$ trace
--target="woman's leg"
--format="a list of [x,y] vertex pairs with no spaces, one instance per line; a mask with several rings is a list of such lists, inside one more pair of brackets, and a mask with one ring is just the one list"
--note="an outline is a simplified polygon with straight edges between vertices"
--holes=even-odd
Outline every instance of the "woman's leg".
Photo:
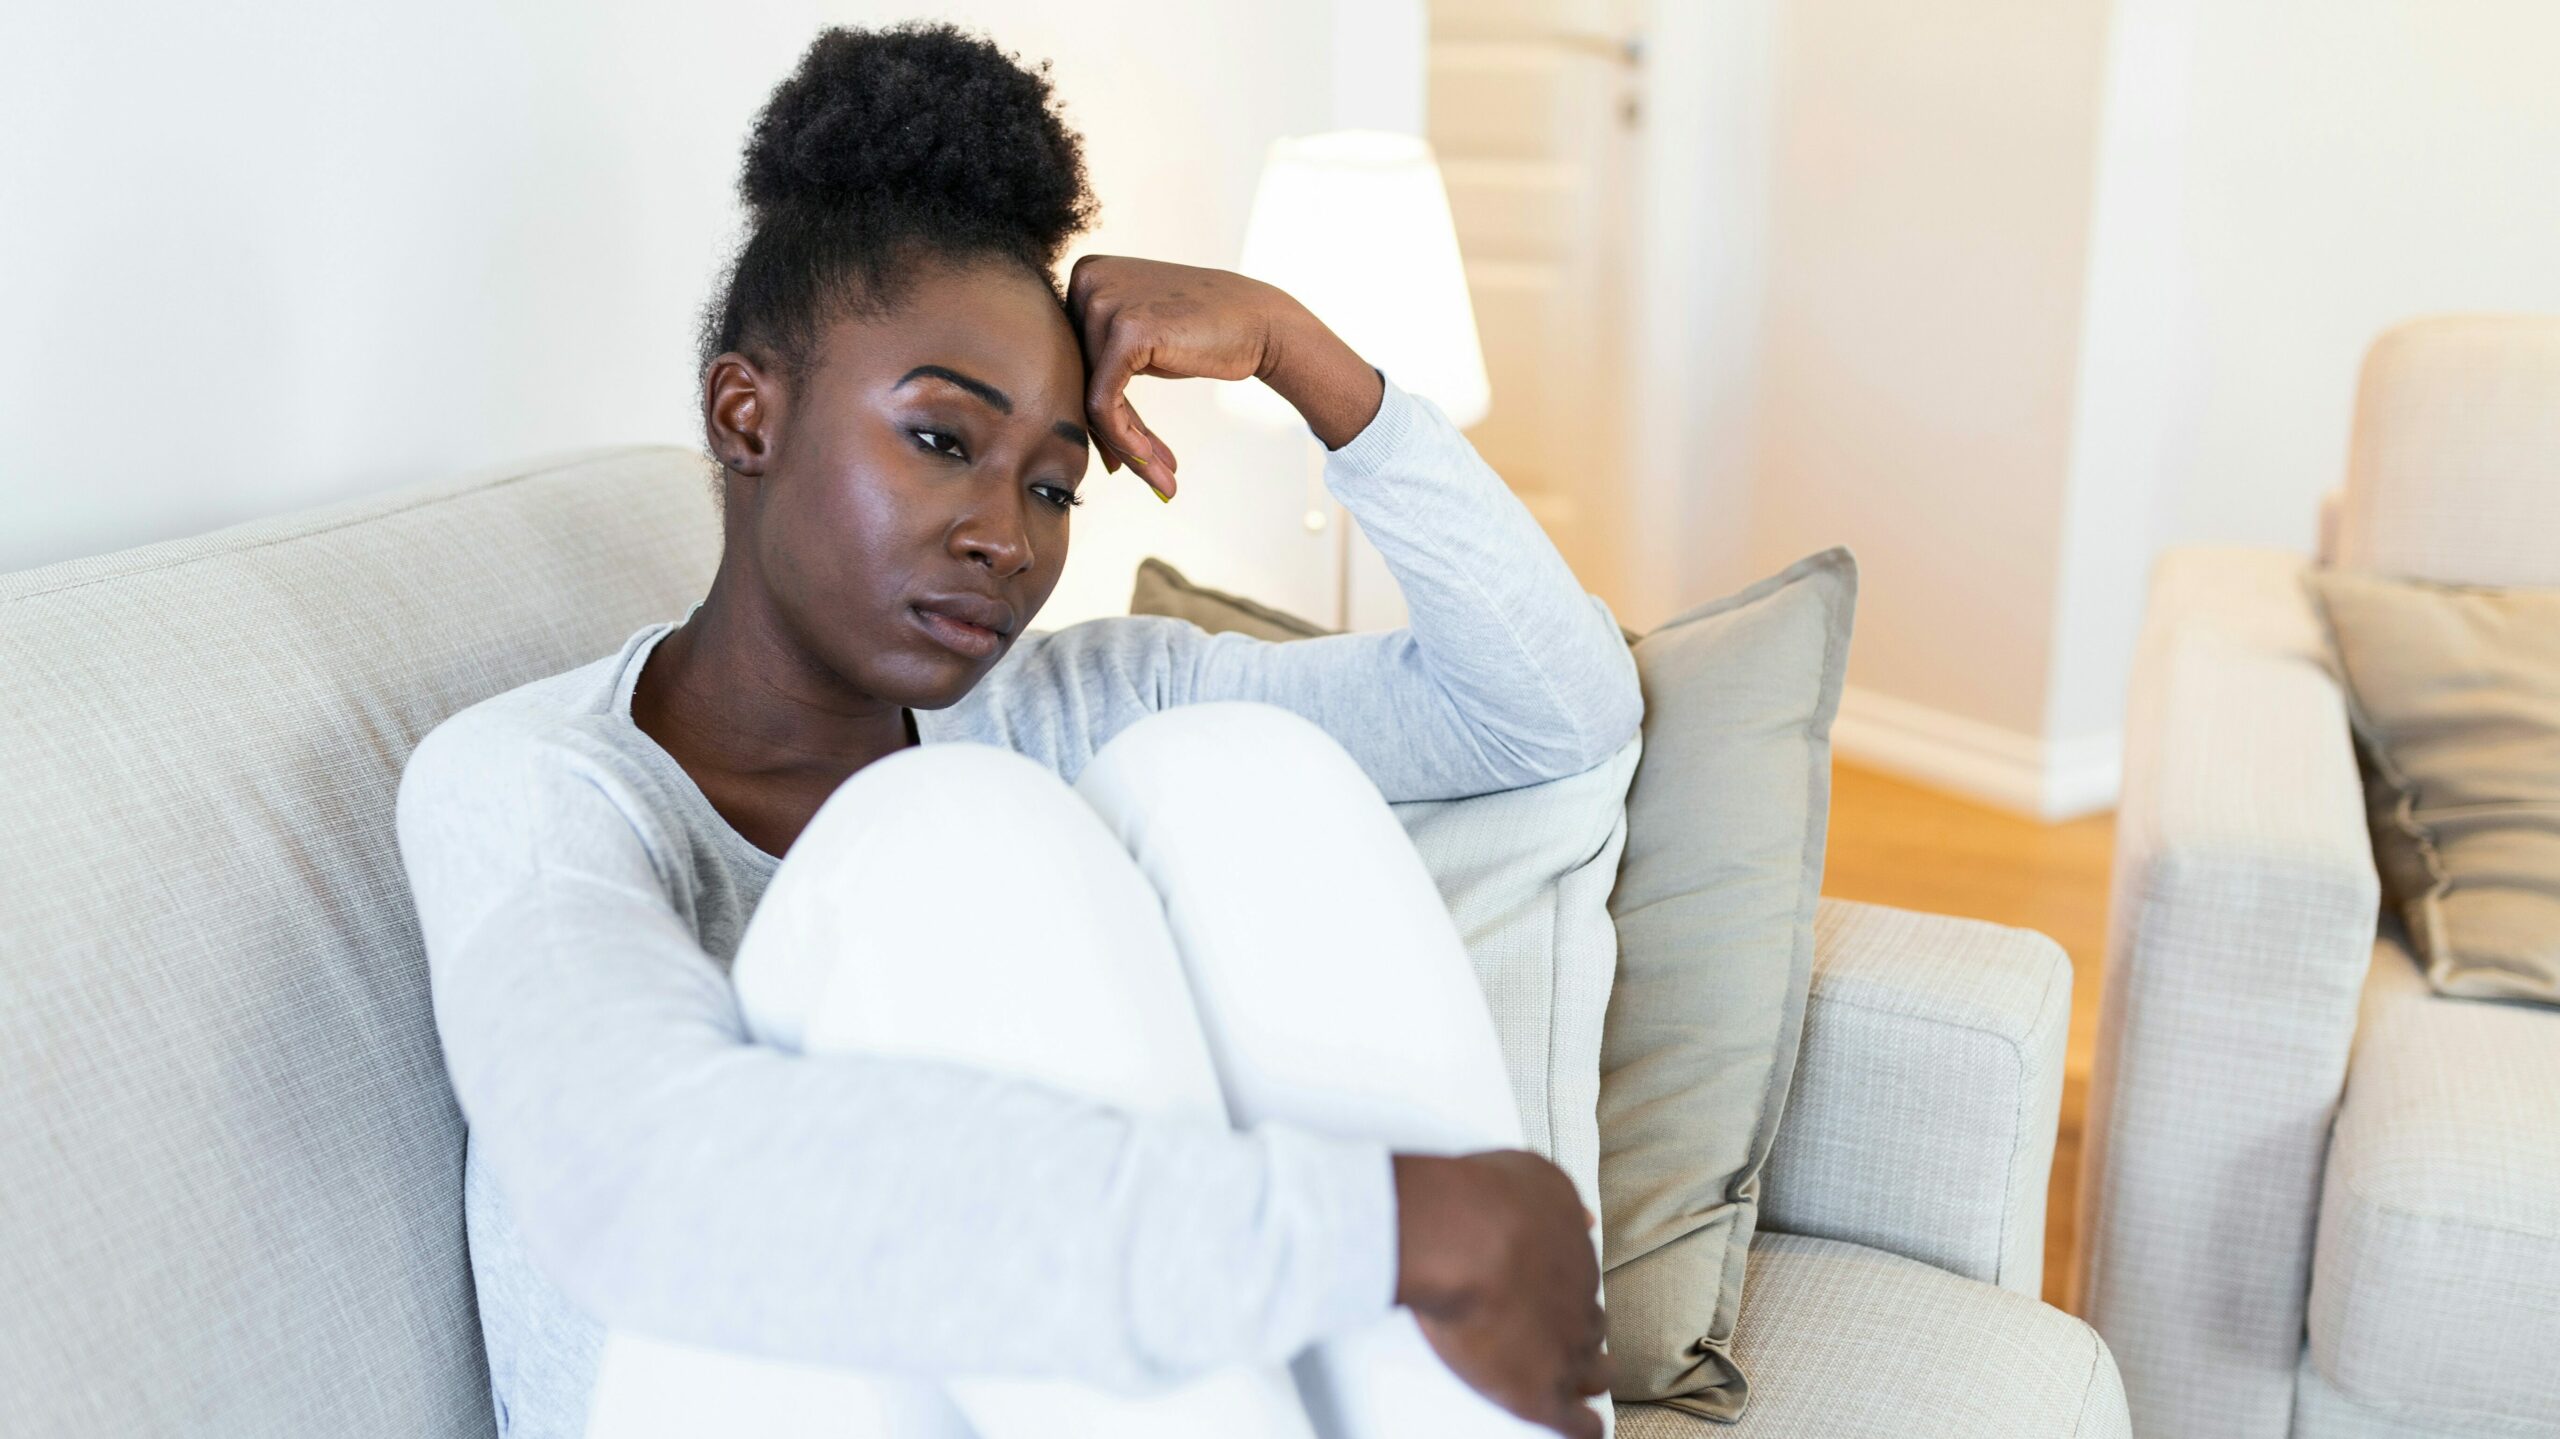
[[[1522,1130],[1484,997],[1442,897],[1405,832],[1368,776],[1332,737],[1304,718],[1269,704],[1217,702],[1160,711],[1113,738],[1078,778],[1075,788],[1100,814],[1162,896],[1233,1118],[1241,1126],[1272,1120],[1383,1140],[1400,1150],[1447,1153],[1521,1146]],[[1407,1310],[1366,1331],[1318,1346],[1296,1368],[1320,1429],[1350,1439],[1542,1433],[1475,1394],[1438,1361]]]
[[[1224,1115],[1226,1109],[1159,898],[1087,804],[1038,763],[991,745],[944,743],[901,750],[857,772],[827,801],[778,870],[741,945],[732,973],[748,1028],[761,1041],[812,1054],[858,1050],[957,1061],[1033,1078],[1137,1112]],[[933,1385],[659,1345],[616,1334],[606,1364],[615,1416],[652,1416],[653,1428],[612,1428],[613,1439],[648,1433],[862,1434],[967,1433]],[[1238,1368],[1144,1399],[1056,1381],[958,1381],[947,1392],[985,1439],[1094,1435],[1309,1439],[1306,1413],[1284,1371]],[[681,1414],[718,1421],[687,1428]]]

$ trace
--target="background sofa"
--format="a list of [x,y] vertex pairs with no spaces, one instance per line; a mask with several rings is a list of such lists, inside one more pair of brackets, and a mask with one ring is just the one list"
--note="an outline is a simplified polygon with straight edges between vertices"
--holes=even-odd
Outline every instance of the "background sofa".
[[[393,787],[409,749],[440,718],[479,698],[606,653],[640,623],[679,614],[705,587],[719,542],[702,462],[681,450],[603,451],[0,579],[0,1086],[0,1427],[22,1435],[488,1436],[494,1427],[465,1254],[459,1192],[463,1131],[443,1075],[421,953],[391,834]],[[2067,960],[2043,937],[1976,923],[1835,903],[1821,911],[1819,954],[1793,1100],[1771,1162],[1739,1341],[1755,1404],[1734,1435],[2120,1435],[2129,1431],[2115,1368],[2091,1330],[2036,1299],[2070,982]],[[1669,1411],[1628,1406],[1619,1432],[1644,1439],[1722,1431]]]
[[[2411,959],[2397,921],[2384,919],[2348,714],[2298,554],[2201,548],[2168,553],[2157,570],[2133,686],[2102,1026],[2084,1154],[2080,1303],[2120,1359],[2139,1433],[2164,1439],[2560,1434],[2560,1010],[2436,997]],[[2560,320],[2449,318],[2412,323],[2378,340],[2363,368],[2347,483],[2323,519],[2322,563],[2449,583],[2560,586]]]

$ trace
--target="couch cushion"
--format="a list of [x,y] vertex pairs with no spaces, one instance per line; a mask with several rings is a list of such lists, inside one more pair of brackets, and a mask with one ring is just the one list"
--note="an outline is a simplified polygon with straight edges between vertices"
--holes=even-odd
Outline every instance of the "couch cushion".
[[1465,799],[1408,802],[1391,805],[1443,896],[1486,996],[1528,1144],[1564,1168],[1595,1213],[1601,1205],[1598,1107],[1603,1020],[1619,951],[1607,904],[1627,835],[1625,797],[1641,751],[1640,736],[1597,767],[1547,783]]
[[2560,477],[2560,317],[2515,315],[2434,316],[2405,323],[2377,338],[2364,359],[2356,401],[2347,475],[2337,517],[2336,562],[2343,567],[2449,583],[2495,585],[2560,585]]
[[427,974],[392,834],[393,795],[408,750],[437,720],[476,700],[592,658],[703,592],[719,541],[701,460],[681,449],[604,452],[0,578],[0,672],[8,675],[10,718],[0,734],[0,1053],[0,1220],[0,1410],[11,1433],[485,1436],[493,1426],[461,1224],[462,1137],[431,1019]]
[[2371,1408],[2348,1397],[2324,1379],[2306,1352],[2296,1366],[2291,1439],[2487,1439],[2544,1439],[2560,1431],[2560,1424],[2539,1423],[2522,1425],[2487,1423],[2478,1418],[2447,1411],[2412,1415]]
[[2132,1432],[2115,1364],[2097,1335],[2083,1323],[2028,1297],[1951,1275],[1919,1262],[1838,1241],[1765,1233],[1754,1241],[1735,1352],[1753,1377],[1753,1405],[1738,1422],[1722,1425],[1655,1404],[1620,1404],[1618,1439],[1883,1439],[1911,1435],[1961,1435],[1976,1439],[2114,1439]]
[[2363,1407],[2418,1423],[2458,1413],[2502,1433],[2560,1434],[2560,1369],[2550,1354],[2560,1319],[2560,1014],[2537,1007],[2449,1000],[2431,992],[2395,932],[2378,943],[2326,1172],[2308,1315],[2311,1360],[2333,1387]]

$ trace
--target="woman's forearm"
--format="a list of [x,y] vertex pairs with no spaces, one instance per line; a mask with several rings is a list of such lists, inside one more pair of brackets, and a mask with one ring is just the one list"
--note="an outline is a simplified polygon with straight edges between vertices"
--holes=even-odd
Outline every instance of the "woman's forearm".
[[1297,410],[1328,450],[1339,450],[1365,429],[1379,411],[1385,388],[1379,372],[1303,306],[1290,301],[1274,319],[1265,351],[1269,357],[1259,377]]
[[1371,426],[1328,458],[1324,478],[1393,574],[1405,603],[1418,673],[1429,678],[1470,733],[1469,750],[1503,761],[1502,787],[1572,774],[1613,754],[1638,728],[1642,704],[1632,657],[1607,606],[1588,593],[1528,508],[1437,407],[1398,388],[1389,374],[1390,393]]

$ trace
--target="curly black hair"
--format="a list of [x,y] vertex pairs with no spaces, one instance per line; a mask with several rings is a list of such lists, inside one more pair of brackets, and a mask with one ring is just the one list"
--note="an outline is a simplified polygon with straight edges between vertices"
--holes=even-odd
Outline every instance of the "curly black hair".
[[804,370],[823,326],[843,314],[883,315],[896,307],[915,262],[930,259],[1016,259],[1058,292],[1055,270],[1067,241],[1093,224],[1099,209],[1088,185],[1079,136],[1063,122],[1044,61],[1030,68],[989,41],[946,23],[912,22],[876,31],[834,27],[821,33],[759,114],[747,143],[739,184],[750,229],[705,317],[699,359],[703,371],[722,352],[737,351],[792,376]]

